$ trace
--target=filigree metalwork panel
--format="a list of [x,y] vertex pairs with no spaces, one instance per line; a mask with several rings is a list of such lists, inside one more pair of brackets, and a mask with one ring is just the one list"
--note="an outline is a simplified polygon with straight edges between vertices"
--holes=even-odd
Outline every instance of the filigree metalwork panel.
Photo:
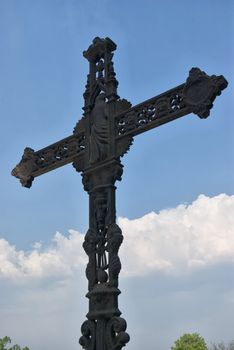
[[59,162],[65,164],[70,163],[73,158],[79,156],[85,149],[85,137],[84,133],[77,135],[73,135],[61,141],[43,149],[39,151],[35,152],[35,156],[38,158],[37,163],[40,167],[39,172],[43,168],[60,166]]
[[26,147],[24,153],[20,162],[12,171],[12,175],[20,179],[21,184],[26,187],[31,187],[32,182],[34,178],[38,176],[74,161],[74,158],[80,158],[84,152],[85,148],[85,136],[83,132],[79,134],[72,135],[62,140],[35,152],[32,148]]
[[125,135],[130,134],[134,136],[143,132],[144,132],[147,127],[147,130],[153,128],[166,122],[172,119],[175,119],[184,115],[188,113],[188,108],[185,103],[183,99],[183,90],[184,84],[174,89],[167,92],[161,95],[155,97],[129,109],[129,110],[116,117],[116,137]]

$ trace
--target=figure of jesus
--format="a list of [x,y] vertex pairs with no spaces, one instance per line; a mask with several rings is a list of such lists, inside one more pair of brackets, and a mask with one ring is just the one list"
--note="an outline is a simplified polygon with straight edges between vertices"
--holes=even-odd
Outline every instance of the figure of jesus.
[[107,157],[108,139],[108,121],[107,106],[105,100],[105,93],[101,93],[97,96],[94,107],[91,113],[91,125],[90,142],[89,140],[90,146],[90,155],[89,159],[91,165],[99,161],[103,160]]

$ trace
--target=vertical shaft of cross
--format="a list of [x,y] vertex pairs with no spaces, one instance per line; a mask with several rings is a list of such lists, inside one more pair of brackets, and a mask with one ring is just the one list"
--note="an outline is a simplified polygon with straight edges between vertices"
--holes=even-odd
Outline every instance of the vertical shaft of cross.
[[111,160],[103,163],[100,167],[88,170],[83,173],[83,182],[85,190],[89,193],[89,207],[90,211],[89,228],[86,234],[83,246],[89,258],[86,270],[86,275],[89,285],[89,291],[87,295],[89,302],[89,311],[87,315],[88,321],[85,321],[82,326],[82,336],[79,343],[87,350],[101,350],[120,349],[129,341],[129,337],[126,331],[126,321],[120,317],[121,313],[118,307],[118,296],[121,292],[118,288],[118,277],[121,269],[121,265],[118,253],[123,237],[121,230],[116,223],[115,196],[115,181],[121,178],[122,172],[122,167],[119,161]]
[[[118,253],[123,237],[121,230],[116,223],[115,193],[116,189],[115,182],[121,180],[122,168],[119,158],[115,156],[114,120],[116,104],[118,99],[117,90],[118,83],[115,77],[112,59],[116,45],[109,39],[95,38],[91,46],[84,52],[84,56],[88,59],[90,67],[84,98],[84,118],[86,122],[85,131],[85,148],[86,152],[82,172],[84,189],[89,193],[89,228],[85,236],[83,247],[89,259],[86,270],[86,276],[88,280],[88,292],[86,296],[89,300],[89,310],[87,317],[81,328],[82,335],[79,342],[85,350],[119,350],[130,340],[126,331],[126,321],[120,317],[121,313],[118,307],[118,296],[121,292],[118,288],[118,277],[121,269],[121,265]],[[80,127],[79,123],[76,130]]]

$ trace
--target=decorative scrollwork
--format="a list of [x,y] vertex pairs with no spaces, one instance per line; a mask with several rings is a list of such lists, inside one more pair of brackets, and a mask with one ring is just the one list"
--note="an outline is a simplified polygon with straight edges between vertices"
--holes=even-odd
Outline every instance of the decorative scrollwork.
[[80,345],[86,350],[95,350],[95,345],[96,327],[96,323],[95,321],[87,320],[82,324],[81,329],[81,331],[82,335],[79,340]]
[[119,317],[113,317],[107,322],[106,331],[106,339],[107,349],[110,350],[121,350],[123,346],[125,346],[127,342],[129,342],[130,338],[128,334],[128,333],[125,332],[127,326],[126,322],[123,318]]
[[95,232],[91,229],[89,229],[86,234],[85,236],[85,240],[83,244],[83,247],[87,255],[89,255],[96,252],[97,236]]
[[37,176],[57,168],[68,163],[81,156],[85,148],[85,140],[84,133],[81,134],[73,135],[47,147],[35,152],[34,150],[29,147],[25,148],[24,153],[20,162],[12,171],[12,175],[20,179],[22,186],[27,187],[31,187],[33,179]]
[[108,251],[109,255],[109,282],[110,286],[118,287],[118,278],[121,268],[121,263],[118,254],[119,249],[121,244],[122,244],[123,238],[122,232],[118,225],[114,223],[108,227],[107,236],[107,245],[106,250]]
[[186,81],[186,83],[131,108],[123,113],[116,116],[116,143],[121,145],[120,138],[129,135],[134,136],[140,133],[192,112],[196,114],[201,118],[207,118],[213,105],[214,100],[227,86],[227,82],[223,76],[209,76],[198,68],[192,68]]
[[65,161],[66,163],[66,159],[69,159],[69,163],[71,158],[78,156],[80,152],[84,151],[85,147],[85,138],[84,133],[80,134],[77,134],[73,136],[67,138],[57,143],[47,147],[41,150],[36,152],[36,154],[38,158],[37,163],[40,167],[41,169],[52,165],[60,161]]
[[183,96],[182,91],[183,85],[182,85],[159,96],[155,97],[127,110],[126,112],[116,116],[116,134],[117,138],[125,135],[129,135],[134,136],[150,128],[154,127],[155,122],[159,121],[167,116],[171,118],[173,114],[177,115],[178,113],[182,113],[186,106],[183,100]]
[[172,111],[175,111],[181,109],[183,97],[182,98],[181,94],[175,94],[171,97],[170,102],[170,106]]
[[86,276],[88,280],[89,284],[89,291],[97,282],[97,272],[96,253],[98,238],[94,230],[90,229],[89,229],[86,234],[85,236],[85,240],[83,244],[83,247],[86,253],[89,257],[89,261],[86,268]]

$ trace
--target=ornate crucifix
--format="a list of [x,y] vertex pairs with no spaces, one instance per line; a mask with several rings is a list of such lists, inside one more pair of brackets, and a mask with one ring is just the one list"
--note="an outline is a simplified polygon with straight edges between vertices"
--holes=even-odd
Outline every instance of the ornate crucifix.
[[71,162],[75,169],[82,174],[84,189],[89,193],[89,228],[85,236],[83,247],[89,258],[86,270],[86,276],[88,280],[88,288],[89,310],[86,321],[82,325],[80,343],[85,350],[121,350],[129,340],[129,336],[126,332],[126,321],[120,317],[121,313],[118,307],[118,296],[121,292],[118,288],[118,277],[121,269],[121,265],[118,253],[123,237],[121,230],[116,223],[115,192],[115,180],[121,180],[123,169],[120,159],[129,149],[132,144],[134,136],[191,113],[195,113],[201,118],[208,118],[214,100],[227,86],[227,82],[223,76],[209,76],[198,68],[192,68],[185,83],[159,95],[133,106],[126,100],[119,97],[117,93],[118,82],[116,79],[113,64],[113,52],[116,48],[116,44],[108,38],[102,39],[97,37],[83,54],[89,62],[89,71],[86,88],[84,94],[84,114],[75,127],[72,135],[36,152],[30,148],[25,148],[23,156],[19,164],[13,170],[11,174],[20,179],[22,185],[29,188],[34,178]]

